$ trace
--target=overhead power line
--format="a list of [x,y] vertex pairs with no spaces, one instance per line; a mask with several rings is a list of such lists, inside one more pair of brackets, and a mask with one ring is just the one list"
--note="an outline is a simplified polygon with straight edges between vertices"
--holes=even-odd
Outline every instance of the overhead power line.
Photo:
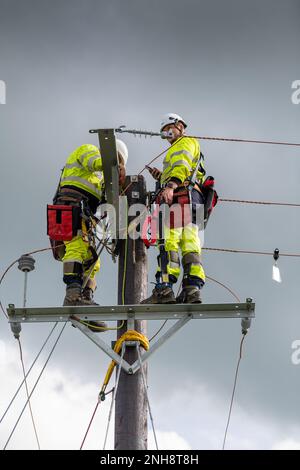
[[[246,143],[263,144],[274,145],[289,146],[293,146],[300,147],[300,143],[289,142],[283,141],[263,140],[251,139],[233,138],[210,136],[203,136],[187,135],[182,136],[196,139],[217,141],[230,142]],[[132,134],[135,136],[145,136],[143,137],[151,136],[149,137],[158,136],[166,139],[167,135],[161,132],[156,132],[144,130],[131,129],[127,129],[126,126],[121,126],[114,131],[121,133],[127,133]],[[97,132],[97,130],[92,130],[91,134]]]
[[3,450],[6,450],[7,446],[8,445],[23,414],[35,389],[38,384],[41,377],[51,357],[60,338],[66,326],[67,322],[65,322],[54,344],[40,373],[30,393],[28,398],[25,403],[20,414],[19,415],[17,420],[5,444]]
[[22,347],[21,343],[20,338],[17,338],[19,346],[21,364],[23,373],[25,386],[28,404],[32,423],[37,444],[39,450],[41,450],[40,443],[39,439],[36,425],[32,409],[27,382],[26,377],[25,365],[24,364]]
[[300,147],[300,143],[287,142],[281,141],[256,140],[249,139],[233,138],[218,137],[200,136],[191,136],[187,135],[186,137],[189,137],[197,139],[206,140],[218,141],[233,142],[246,143],[263,144],[274,145],[289,146]]
[[0,425],[10,408],[12,404],[22,387],[24,383],[31,371],[43,350],[58,324],[58,322],[56,322],[47,337],[42,346],[31,365],[26,374],[23,380],[20,384],[6,409],[2,416],[0,420]]
[[235,373],[233,389],[231,399],[229,410],[226,427],[223,441],[222,450],[226,449],[225,448],[226,441],[227,437],[227,434],[231,418],[232,411],[234,398],[235,394],[238,376],[240,364],[242,358],[243,344],[246,334],[247,333],[243,333],[240,345],[239,356]]
[[281,202],[263,201],[244,200],[236,199],[224,198],[220,198],[219,197],[218,202],[231,202],[236,203],[251,204],[264,205],[283,206],[296,207],[300,207],[300,204],[296,203],[285,203]]
[[[204,247],[202,250],[211,251],[221,252],[238,253],[249,254],[262,255],[266,255],[273,256],[274,252],[253,251],[247,250],[232,249],[218,248]],[[294,253],[281,253],[280,251],[280,257],[300,257],[300,254]]]

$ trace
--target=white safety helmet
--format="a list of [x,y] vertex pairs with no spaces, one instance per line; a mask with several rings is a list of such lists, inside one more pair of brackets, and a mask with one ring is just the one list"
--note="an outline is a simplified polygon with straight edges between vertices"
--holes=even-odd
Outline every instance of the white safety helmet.
[[124,162],[125,167],[128,159],[128,149],[126,145],[122,140],[118,139],[116,139],[116,144],[117,152],[119,152],[123,158]]
[[186,129],[187,125],[185,121],[182,117],[177,114],[173,113],[169,113],[165,115],[164,115],[162,119],[160,128],[160,132],[162,132],[164,128],[165,127],[170,124],[177,124],[178,122],[182,122],[182,123]]

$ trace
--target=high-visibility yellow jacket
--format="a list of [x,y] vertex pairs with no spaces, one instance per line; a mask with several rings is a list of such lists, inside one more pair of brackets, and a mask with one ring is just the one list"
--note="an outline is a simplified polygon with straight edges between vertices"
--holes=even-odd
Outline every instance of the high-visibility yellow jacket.
[[[176,178],[182,182],[186,181],[196,167],[200,154],[200,145],[197,139],[188,137],[184,137],[175,142],[168,151],[164,159],[163,166],[163,170],[160,181],[162,185],[167,182],[172,178]],[[202,182],[205,174],[205,171],[203,167],[203,158],[196,177],[197,181]]]
[[85,144],[75,149],[69,156],[63,171],[61,182],[61,187],[68,185],[80,188],[88,192],[100,200],[101,198],[101,188],[103,179],[102,166],[102,161],[99,150],[96,146],[89,144]]

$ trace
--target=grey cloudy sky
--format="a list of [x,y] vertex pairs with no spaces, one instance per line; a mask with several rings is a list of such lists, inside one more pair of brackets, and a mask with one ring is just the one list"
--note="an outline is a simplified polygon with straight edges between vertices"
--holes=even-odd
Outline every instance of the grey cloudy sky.
[[[47,246],[45,207],[51,200],[57,184],[60,170],[69,152],[82,143],[97,143],[96,137],[88,135],[89,128],[126,126],[157,130],[162,113],[175,112],[185,116],[192,134],[274,140],[299,141],[300,106],[291,103],[292,81],[299,79],[300,5],[299,0],[255,0],[165,1],[39,0],[0,0],[0,79],[6,82],[6,105],[0,105],[1,199],[1,272],[22,253]],[[279,260],[283,282],[278,285],[271,280],[272,257],[205,252],[203,258],[207,274],[228,285],[243,299],[250,296],[255,300],[257,317],[246,340],[228,444],[232,448],[267,448],[300,445],[299,387],[300,367],[291,363],[291,343],[300,337],[299,300],[299,260],[291,257]],[[194,448],[221,448],[240,337],[240,323],[233,320],[190,323],[152,359],[149,369],[149,382],[154,416],[164,447],[171,441]],[[68,327],[48,370],[57,387],[43,385],[34,403],[45,446],[76,448],[89,417],[109,360],[74,329]],[[296,148],[201,141],[208,173],[215,176],[220,197],[299,203],[300,153]],[[299,209],[219,203],[205,234],[205,246],[271,251],[277,247],[283,252],[299,253]],[[34,306],[61,305],[64,292],[60,265],[47,253],[36,256],[36,269],[29,277],[29,304]],[[6,360],[0,364],[0,411],[4,408],[22,375],[14,351],[18,348],[5,319],[1,318],[0,340],[7,350]],[[124,137],[129,149],[128,173],[134,174],[165,147],[165,141]],[[97,299],[102,304],[116,304],[116,268],[107,256],[103,256]],[[51,326],[36,324],[23,327],[22,337],[28,365]],[[23,275],[15,268],[8,273],[1,288],[1,301],[22,304]],[[11,444],[11,448],[34,447],[30,423],[25,419]],[[203,293],[205,302],[232,302],[232,297],[218,285],[208,282]],[[63,398],[61,409],[45,410],[45,396],[57,404]],[[150,278],[154,272],[156,253],[150,249],[149,254]],[[14,421],[14,414],[0,433],[2,443]],[[70,422],[78,434],[77,440],[65,437]],[[70,404],[75,382],[77,388],[76,411]],[[56,437],[54,415],[64,431]],[[45,421],[54,428],[53,435],[46,430]],[[104,418],[96,424],[102,431],[105,422]],[[147,177],[149,190],[154,183]],[[89,444],[97,448],[97,439]]]

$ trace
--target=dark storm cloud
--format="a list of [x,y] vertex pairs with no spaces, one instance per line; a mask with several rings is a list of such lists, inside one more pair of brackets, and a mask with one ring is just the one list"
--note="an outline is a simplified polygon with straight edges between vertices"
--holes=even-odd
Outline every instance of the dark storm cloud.
[[[300,8],[298,1],[150,1],[8,1],[0,0],[0,79],[7,84],[7,105],[0,105],[1,209],[3,222],[1,260],[2,270],[23,252],[47,245],[45,230],[45,204],[50,201],[67,154],[84,141],[97,143],[88,133],[89,128],[125,125],[156,130],[162,113],[171,111],[180,113],[188,120],[190,132],[218,136],[299,141],[300,106],[291,103],[291,83],[299,78]],[[278,422],[299,426],[299,368],[290,363],[291,343],[300,336],[298,298],[299,260],[279,258],[283,281],[282,285],[275,285],[271,279],[272,257],[204,253],[204,263],[208,274],[233,288],[243,299],[251,295],[257,303],[257,316],[246,343],[246,355],[239,387],[240,406],[261,410]],[[238,198],[299,202],[299,150],[291,148],[203,142],[207,171],[216,177],[220,196]],[[239,326],[235,321],[201,322],[188,326],[150,363],[159,376],[164,374],[166,365],[174,371],[170,384],[179,388],[182,379],[175,374],[179,366],[186,381],[192,373],[193,378],[211,384],[222,393],[229,393],[239,338]],[[212,246],[270,251],[277,247],[286,252],[299,252],[299,219],[297,209],[237,205],[220,203],[208,226],[204,244]],[[35,305],[60,304],[63,294],[60,267],[48,254],[38,257],[37,269],[30,277],[30,298]],[[129,173],[135,173],[165,146],[160,140],[139,140],[124,136],[130,152]],[[107,256],[103,258],[98,294],[102,304],[116,302],[116,293],[110,289],[116,278],[116,268]],[[94,355],[94,347],[82,340],[78,367],[83,375],[93,377],[98,373],[98,356]],[[22,275],[15,270],[7,279],[3,292],[4,302],[22,302]],[[232,301],[231,297],[216,285],[209,282],[204,292],[206,302]],[[69,331],[60,347],[61,354],[71,362],[74,352],[74,331]],[[24,335],[33,350],[37,349],[40,339],[31,326],[24,329]],[[155,250],[149,252],[150,269],[154,273]],[[6,324],[1,320],[2,337],[11,337]],[[46,328],[36,325],[36,331],[43,336]],[[148,180],[149,189],[154,185]]]

